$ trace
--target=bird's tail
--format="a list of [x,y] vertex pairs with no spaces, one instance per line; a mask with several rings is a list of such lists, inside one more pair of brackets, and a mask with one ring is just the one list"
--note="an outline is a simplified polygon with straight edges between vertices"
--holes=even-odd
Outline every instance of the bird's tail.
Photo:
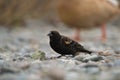
[[93,52],[85,49],[84,49],[81,51],[89,54],[91,54]]

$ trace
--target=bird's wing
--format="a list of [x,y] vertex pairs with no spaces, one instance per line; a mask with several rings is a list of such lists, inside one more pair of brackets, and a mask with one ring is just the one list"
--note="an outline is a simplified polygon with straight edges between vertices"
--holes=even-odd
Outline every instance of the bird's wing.
[[76,50],[83,49],[83,46],[69,38],[64,36],[62,36],[62,44],[65,44],[63,45],[73,49],[75,48]]
[[63,40],[61,42],[66,45],[69,45],[74,41],[69,38],[64,36],[63,35],[61,40]]
[[61,47],[65,49],[65,50],[69,50],[73,52],[74,53],[78,52],[82,52],[91,53],[91,51],[86,50],[82,45],[67,37],[63,36],[62,35],[61,42]]

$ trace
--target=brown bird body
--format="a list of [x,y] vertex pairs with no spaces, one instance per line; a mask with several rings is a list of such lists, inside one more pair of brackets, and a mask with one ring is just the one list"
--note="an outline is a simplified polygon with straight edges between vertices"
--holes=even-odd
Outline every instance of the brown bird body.
[[81,29],[81,28],[85,29],[83,28],[88,28],[102,25],[102,24],[106,23],[111,20],[111,19],[117,15],[118,15],[119,11],[119,7],[118,6],[111,3],[110,1],[106,0],[61,0],[58,5],[58,13],[60,17],[60,18],[63,22],[71,27],[76,27]]
[[48,35],[50,38],[50,45],[53,50],[58,53],[62,55],[62,56],[67,55],[71,55],[75,56],[78,52],[82,52],[89,53],[89,54],[93,52],[86,50],[83,46],[76,42],[67,37],[61,35],[56,31],[51,31]]
[[119,6],[114,4],[114,3],[111,2],[111,0],[60,0],[57,5],[57,11],[59,16],[61,20],[62,21],[67,25],[70,27],[74,27],[78,29],[88,29],[93,27],[100,26],[107,23],[109,21],[119,14]]

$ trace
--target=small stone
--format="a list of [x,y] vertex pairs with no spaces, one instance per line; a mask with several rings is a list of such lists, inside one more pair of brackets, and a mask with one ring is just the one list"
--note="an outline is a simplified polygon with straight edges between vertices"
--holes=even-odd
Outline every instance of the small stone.
[[98,65],[94,64],[87,64],[82,67],[88,68],[93,67],[98,67]]
[[91,60],[92,61],[98,61],[103,60],[103,57],[98,55],[93,55],[88,57],[87,57],[83,59],[83,62],[87,62]]
[[23,62],[16,62],[15,64],[16,66],[15,67],[19,68],[24,70],[29,68],[30,66],[29,62],[25,61]]
[[13,58],[13,61],[21,61],[25,60],[25,57],[18,56],[20,57]]
[[3,61],[5,62],[1,62],[0,65],[0,72],[1,76],[3,74],[9,73],[12,74],[17,73],[21,70],[20,69],[15,67],[16,66],[12,66],[15,64],[10,63],[12,64],[8,64],[11,62],[9,62]]
[[100,69],[98,65],[94,64],[87,64],[83,66],[85,68],[84,71],[91,74],[95,74],[100,72]]
[[120,60],[115,60],[114,62],[114,66],[120,66]]
[[76,72],[70,72],[66,74],[66,79],[64,80],[81,80],[79,74]]
[[83,61],[83,59],[90,56],[89,54],[85,55],[86,54],[81,54],[76,56],[72,59],[79,61]]
[[34,59],[37,60],[35,59],[45,60],[46,56],[45,58],[45,53],[39,50],[40,51],[37,51],[33,54],[31,55],[32,59]]
[[113,51],[108,50],[104,50],[106,51],[98,52],[98,54],[104,56],[108,56],[112,55]]
[[76,60],[69,59],[71,60],[63,59],[59,59],[58,61],[65,63],[63,64],[67,64],[71,65],[71,67],[75,65],[76,65]]
[[0,76],[1,74],[10,73],[15,73],[13,70],[5,68],[0,68]]
[[0,55],[0,60],[4,60],[3,59]]
[[48,68],[44,70],[43,69],[44,77],[47,77],[51,80],[64,80],[65,76],[64,77],[65,74],[63,70],[58,68],[54,69],[56,68]]

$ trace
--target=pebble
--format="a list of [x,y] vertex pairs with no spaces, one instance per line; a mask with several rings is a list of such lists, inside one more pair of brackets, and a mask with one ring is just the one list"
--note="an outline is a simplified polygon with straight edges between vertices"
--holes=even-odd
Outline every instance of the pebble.
[[98,65],[92,64],[87,64],[83,66],[84,69],[86,73],[92,74],[96,74],[100,72],[100,69]]
[[93,56],[86,57],[81,61],[86,62],[87,62],[91,60],[92,61],[98,61],[103,60],[103,57],[98,55],[91,55]]
[[83,61],[83,59],[90,56],[89,54],[85,55],[87,54],[81,54],[76,56],[72,59],[79,61]]
[[31,58],[37,60],[35,59],[44,60],[46,59],[45,53],[39,50],[40,51],[37,51],[31,55]]

